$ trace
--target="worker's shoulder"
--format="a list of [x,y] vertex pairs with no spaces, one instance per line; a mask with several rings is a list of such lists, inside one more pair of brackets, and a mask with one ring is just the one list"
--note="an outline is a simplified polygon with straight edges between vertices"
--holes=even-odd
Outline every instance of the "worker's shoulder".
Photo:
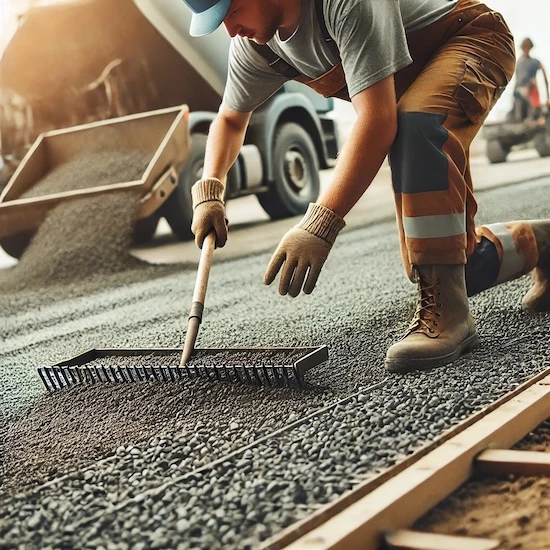
[[[358,21],[367,20],[374,23],[373,19],[377,16],[381,16],[386,13],[399,8],[399,4],[398,0],[376,0],[376,2],[364,0],[321,0],[323,3],[323,9],[325,21],[328,26],[342,24],[351,20],[356,25]],[[314,4],[319,0],[309,0]]]

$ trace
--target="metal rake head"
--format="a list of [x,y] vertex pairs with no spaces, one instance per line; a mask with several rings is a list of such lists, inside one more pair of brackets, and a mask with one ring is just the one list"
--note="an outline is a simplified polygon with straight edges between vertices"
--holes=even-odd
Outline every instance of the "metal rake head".
[[[181,350],[175,349],[129,350],[90,350],[76,357],[52,366],[38,367],[38,373],[45,387],[51,392],[79,384],[116,383],[127,383],[152,380],[167,382],[188,379],[206,378],[212,380],[248,384],[259,386],[278,388],[285,387],[299,389],[303,388],[305,372],[328,359],[328,351],[325,345],[317,348],[267,348],[247,349],[246,352],[290,352],[303,351],[302,355],[290,365],[217,365],[211,364],[178,366],[166,365],[145,365],[148,357],[160,358],[171,355],[177,357]],[[216,353],[233,351],[242,353],[243,349],[236,348],[232,350],[218,350],[210,349],[196,350],[205,356]],[[121,357],[127,358],[124,365],[106,365],[105,362],[112,358],[114,363],[119,362]]]

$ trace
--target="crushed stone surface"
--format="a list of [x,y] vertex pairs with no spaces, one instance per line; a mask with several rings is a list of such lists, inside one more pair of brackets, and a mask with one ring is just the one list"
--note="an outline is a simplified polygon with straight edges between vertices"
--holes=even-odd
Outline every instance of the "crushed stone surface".
[[[5,472],[0,507],[0,536],[14,545],[105,546],[109,540],[122,541],[120,548],[251,548],[429,442],[442,432],[549,366],[548,338],[549,314],[529,316],[520,309],[521,298],[529,286],[528,277],[494,288],[470,300],[483,347],[448,367],[411,375],[388,375],[382,367],[386,348],[405,331],[414,309],[414,288],[402,274],[395,225],[390,222],[341,234],[312,296],[286,300],[260,282],[270,254],[215,264],[212,269],[207,306],[197,345],[203,347],[329,345],[329,361],[308,373],[306,391],[272,390],[203,381],[86,387],[43,397],[33,369],[40,364],[52,364],[91,347],[180,347],[187,322],[180,303],[192,294],[195,272],[187,271],[113,288],[32,309],[32,300],[5,317],[9,346],[0,356],[0,410],[5,411],[4,444]],[[478,223],[540,217],[547,214],[548,181],[539,181],[480,194]]]

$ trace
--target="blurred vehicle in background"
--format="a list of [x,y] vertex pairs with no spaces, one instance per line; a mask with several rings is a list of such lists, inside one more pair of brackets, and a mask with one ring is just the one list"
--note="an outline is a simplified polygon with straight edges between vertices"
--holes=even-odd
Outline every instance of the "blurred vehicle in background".
[[[549,113],[550,97],[549,84],[545,69],[541,62],[529,55],[534,46],[530,38],[525,38],[520,45],[522,54],[517,61],[513,94],[513,107],[504,121],[489,123],[484,126],[482,135],[487,140],[486,153],[490,163],[498,163],[505,162],[508,155],[514,146],[521,145],[534,147],[541,157],[550,156],[550,117]],[[542,105],[536,77],[540,71],[544,80],[547,103]]]

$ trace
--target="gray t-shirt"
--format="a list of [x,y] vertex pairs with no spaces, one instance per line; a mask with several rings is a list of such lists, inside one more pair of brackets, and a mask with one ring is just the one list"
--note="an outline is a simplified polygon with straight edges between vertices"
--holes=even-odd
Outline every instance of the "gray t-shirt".
[[536,78],[537,72],[542,67],[539,60],[523,55],[517,60],[516,69],[516,89],[522,87],[531,87],[533,79]]
[[[298,28],[290,38],[282,41],[277,34],[267,43],[275,53],[307,77],[314,79],[327,72],[341,60],[346,77],[350,98],[412,62],[407,46],[406,33],[420,29],[434,22],[453,9],[458,0],[324,0],[324,10],[326,26],[340,53],[340,60],[325,42],[317,17],[314,0],[302,0],[302,14]],[[222,103],[235,111],[244,112],[253,111],[279,89],[288,79],[269,67],[266,60],[253,49],[248,39],[236,36],[231,41],[227,82]]]

